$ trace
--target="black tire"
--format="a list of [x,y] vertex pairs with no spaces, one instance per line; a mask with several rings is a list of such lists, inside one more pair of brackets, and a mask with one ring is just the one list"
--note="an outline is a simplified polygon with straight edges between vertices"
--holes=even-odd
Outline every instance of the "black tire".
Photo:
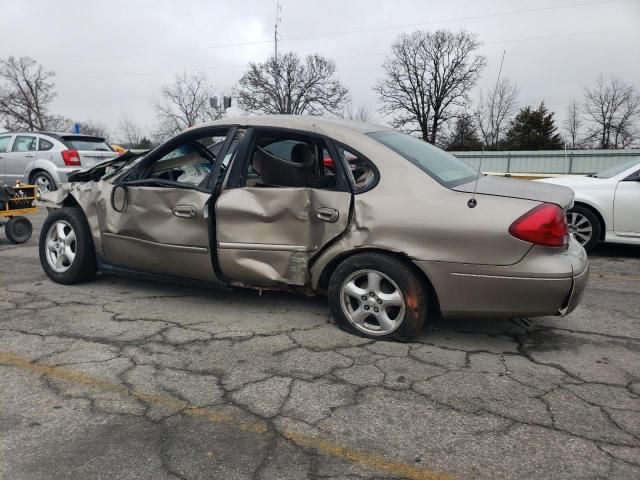
[[40,192],[40,187],[39,182],[42,180],[49,185],[49,191],[53,191],[57,190],[57,186],[53,178],[46,172],[41,170],[33,174],[31,178],[31,183],[35,185],[40,193],[46,193],[44,192]]
[[[574,213],[583,217],[591,224],[591,236],[589,240],[584,243],[581,240],[575,233],[574,236],[583,246],[588,253],[599,243],[603,227],[599,218],[590,208],[579,205],[575,205],[568,213],[568,218],[571,223],[572,213]],[[570,232],[571,230],[571,224],[570,226]]]
[[19,244],[20,243],[24,243],[28,241],[32,234],[33,228],[31,222],[26,217],[20,216],[10,218],[8,222],[5,226],[5,233],[7,238],[13,243]]
[[[421,331],[427,318],[429,302],[428,293],[414,266],[409,263],[382,253],[372,252],[353,255],[340,263],[331,276],[328,287],[328,301],[336,323],[339,327],[351,333],[369,338],[388,340],[408,341],[414,339]],[[389,333],[381,333],[371,334],[356,327],[348,318],[342,306],[342,289],[348,279],[361,272],[370,270],[378,272],[394,282],[402,294],[405,308],[403,318],[397,320],[399,326]],[[365,290],[369,289],[368,282]]]
[[[65,284],[74,284],[89,281],[95,277],[97,269],[95,250],[88,223],[83,212],[77,208],[66,207],[51,210],[42,227],[39,240],[39,253],[41,265],[48,277],[56,283]],[[49,232],[60,221],[66,222],[75,232],[75,257],[66,271],[60,272],[54,270],[47,257],[47,239]]]

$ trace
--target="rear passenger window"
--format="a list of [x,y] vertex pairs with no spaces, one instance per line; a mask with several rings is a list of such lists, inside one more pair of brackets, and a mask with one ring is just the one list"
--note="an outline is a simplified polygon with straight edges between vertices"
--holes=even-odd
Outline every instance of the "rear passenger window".
[[39,146],[38,150],[41,151],[47,151],[52,149],[53,147],[53,143],[41,138],[39,141]]
[[331,162],[324,139],[296,134],[290,136],[285,132],[280,132],[279,136],[274,136],[270,133],[258,136],[255,141],[246,176],[246,186],[266,188],[289,187],[324,189],[330,190],[344,187],[338,185],[338,181],[333,164],[328,169],[327,160]]
[[17,136],[12,148],[12,152],[21,152],[36,151],[36,137],[28,136]]
[[366,191],[376,185],[378,178],[377,171],[371,162],[359,154],[342,145],[338,145],[338,150],[345,160],[354,186],[354,192],[358,193]]
[[0,137],[0,152],[6,152],[11,139],[11,136],[3,136],[5,137]]

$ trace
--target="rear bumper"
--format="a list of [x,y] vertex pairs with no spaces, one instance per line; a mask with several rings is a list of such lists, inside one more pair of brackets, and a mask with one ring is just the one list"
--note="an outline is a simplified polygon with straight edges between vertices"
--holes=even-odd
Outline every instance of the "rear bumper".
[[581,299],[588,280],[589,270],[586,251],[572,238],[569,248],[561,252],[555,249],[534,246],[521,261],[513,265],[505,266],[479,265],[442,262],[415,261],[416,265],[428,276],[437,294],[443,316],[448,317],[501,317],[563,315],[573,311]]
[[590,270],[588,265],[581,273],[574,274],[572,287],[565,304],[559,309],[558,314],[561,315],[566,315],[570,313],[574,310],[581,300],[588,282],[589,274]]

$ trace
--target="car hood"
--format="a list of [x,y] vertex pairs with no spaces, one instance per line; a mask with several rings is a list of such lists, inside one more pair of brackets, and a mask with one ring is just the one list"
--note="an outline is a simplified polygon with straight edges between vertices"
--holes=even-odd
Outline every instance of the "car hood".
[[511,198],[516,198],[556,204],[564,209],[568,208],[572,205],[574,197],[574,192],[569,188],[563,186],[504,177],[492,176],[481,176],[478,180],[476,189],[475,181],[464,184],[454,188],[455,191],[473,193],[475,188],[476,193],[480,195],[490,195]]
[[572,176],[567,176],[548,178],[537,180],[535,181],[537,182],[549,184],[560,185],[573,188],[571,187],[587,186],[597,184],[602,182],[602,179],[598,179],[598,178],[579,175],[578,176],[570,175]]
[[101,162],[91,168],[84,170],[77,170],[68,174],[68,181],[72,183],[75,182],[82,182],[97,181],[110,171],[118,170],[125,165],[135,159],[147,153],[146,151],[141,153],[135,153],[128,151],[120,156],[107,160]]

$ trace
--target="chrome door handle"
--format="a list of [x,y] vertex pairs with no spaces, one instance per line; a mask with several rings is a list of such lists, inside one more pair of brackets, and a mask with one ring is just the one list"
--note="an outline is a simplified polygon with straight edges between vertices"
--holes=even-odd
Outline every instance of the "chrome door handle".
[[32,154],[27,154],[26,153],[25,158],[34,158],[34,155]]
[[194,206],[186,205],[176,205],[172,210],[173,214],[178,217],[185,218],[195,218],[197,215],[197,211]]
[[321,207],[316,210],[316,214],[317,218],[323,221],[331,223],[335,223],[339,218],[339,214],[338,210],[331,208],[325,207]]

